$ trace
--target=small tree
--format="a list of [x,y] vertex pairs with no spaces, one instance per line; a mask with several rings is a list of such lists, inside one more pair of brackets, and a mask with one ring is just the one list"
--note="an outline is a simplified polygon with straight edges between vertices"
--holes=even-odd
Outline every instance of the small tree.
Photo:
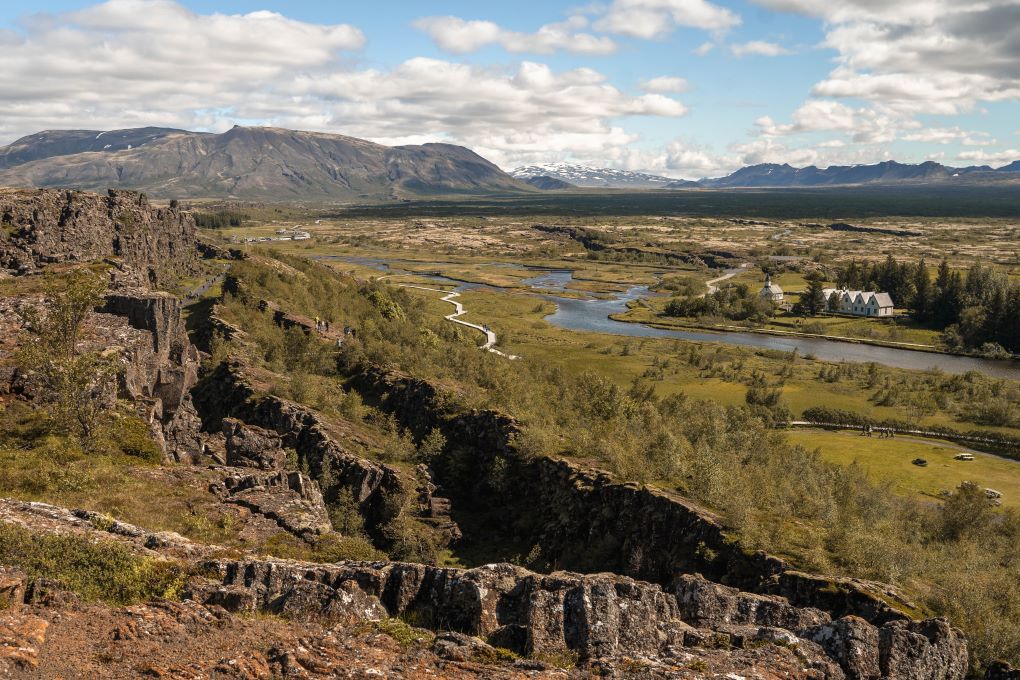
[[54,417],[67,431],[77,436],[84,447],[89,448],[94,439],[115,374],[114,365],[98,351],[81,352],[80,341],[87,321],[102,300],[106,289],[106,284],[102,277],[85,270],[76,270],[62,280],[51,276],[46,282],[46,296],[42,309],[30,308],[21,313],[25,334],[18,355],[18,365],[21,370],[35,376],[41,389],[41,398],[49,406]]
[[422,463],[430,464],[441,455],[447,443],[446,438],[438,428],[432,428],[417,446],[416,459]]
[[808,277],[808,281],[809,285],[808,290],[801,298],[794,311],[799,314],[810,316],[815,316],[827,310],[828,301],[824,294],[823,281],[820,275],[815,274]]

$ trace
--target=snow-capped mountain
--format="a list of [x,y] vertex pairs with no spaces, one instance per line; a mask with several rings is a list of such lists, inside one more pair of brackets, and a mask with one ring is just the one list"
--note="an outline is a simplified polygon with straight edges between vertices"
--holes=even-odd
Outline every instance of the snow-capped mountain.
[[521,167],[509,172],[511,176],[523,180],[543,176],[558,179],[578,187],[619,188],[665,188],[677,180],[665,177],[636,172],[606,168],[598,168],[566,163],[551,163]]

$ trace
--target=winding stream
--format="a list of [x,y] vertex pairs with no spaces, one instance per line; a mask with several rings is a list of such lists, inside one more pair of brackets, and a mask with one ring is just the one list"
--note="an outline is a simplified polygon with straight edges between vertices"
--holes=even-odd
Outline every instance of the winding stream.
[[[948,373],[960,374],[975,370],[993,377],[1020,380],[1020,362],[950,355],[817,338],[789,337],[749,332],[730,331],[722,332],[664,329],[612,320],[608,316],[625,312],[629,301],[656,295],[646,286],[634,286],[610,299],[577,299],[558,296],[553,293],[566,291],[573,275],[570,270],[544,270],[521,283],[546,292],[536,294],[556,305],[556,311],[544,318],[548,322],[563,329],[634,337],[671,338],[700,342],[714,342],[747,347],[788,352],[797,351],[801,356],[810,355],[823,361],[864,363],[871,362],[912,370],[936,368]],[[394,273],[412,273],[390,267],[382,259],[338,256],[328,256],[324,258],[355,263]],[[499,291],[499,287],[465,283],[444,279],[448,283],[457,285],[457,292],[479,288]],[[428,277],[441,282],[444,277]]]

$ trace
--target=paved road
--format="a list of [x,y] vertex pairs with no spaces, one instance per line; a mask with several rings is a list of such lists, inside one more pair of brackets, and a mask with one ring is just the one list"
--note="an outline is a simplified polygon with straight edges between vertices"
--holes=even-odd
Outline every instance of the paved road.
[[[944,433],[913,429],[904,430],[893,428],[895,439],[911,441],[926,444],[934,444],[933,440],[938,440],[938,445],[946,448],[982,455],[987,455],[1014,461],[1020,463],[1018,459],[1012,456],[998,454],[971,448],[952,439]],[[822,431],[839,431],[858,432],[863,431],[862,426],[824,423],[818,423],[807,421],[789,421],[788,426],[800,429],[810,429]],[[881,428],[875,427],[872,432],[877,437]]]
[[449,292],[445,290],[407,284],[398,284],[404,287],[447,294],[440,299],[455,306],[455,313],[443,317],[449,321],[478,331],[486,335],[486,342],[478,348],[514,360],[518,359],[518,356],[508,354],[496,349],[497,335],[487,327],[462,320],[458,318],[466,313],[463,304],[455,300],[461,294],[455,291]]

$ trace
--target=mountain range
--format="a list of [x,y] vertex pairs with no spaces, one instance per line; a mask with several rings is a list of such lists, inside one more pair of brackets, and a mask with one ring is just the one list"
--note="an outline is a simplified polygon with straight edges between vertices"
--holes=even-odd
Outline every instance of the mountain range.
[[761,164],[744,167],[725,177],[703,179],[696,181],[674,179],[642,173],[561,163],[521,167],[509,172],[512,176],[529,182],[538,177],[544,178],[542,182],[534,185],[542,188],[551,180],[562,180],[578,187],[623,189],[774,188],[812,187],[898,184],[902,183],[931,184],[950,182],[1020,182],[1020,160],[996,169],[986,165],[954,168],[930,161],[919,164],[903,164],[893,160],[871,165],[831,166],[823,169],[813,166],[798,168],[785,164]]
[[588,188],[640,189],[666,188],[677,180],[671,178],[638,172],[606,168],[598,168],[566,163],[550,163],[516,168],[508,173],[512,176],[525,181],[538,177],[544,177],[559,180],[575,187]]
[[45,131],[24,137],[0,149],[0,186],[31,187],[63,187],[96,190],[121,187],[145,191],[158,198],[232,198],[262,200],[396,200],[455,194],[486,195],[580,189],[667,190],[700,189],[823,187],[902,184],[943,186],[955,184],[1020,183],[1020,160],[994,170],[989,165],[954,168],[931,161],[914,165],[891,161],[870,165],[795,168],[786,164],[762,164],[745,167],[724,177],[691,181],[638,172],[565,163],[531,165],[506,172],[466,147],[437,143],[391,147],[342,135],[271,128],[237,126],[220,134],[155,127],[107,131],[85,130]]
[[77,130],[40,132],[18,140],[0,150],[0,185],[90,189],[123,188],[140,189],[158,197],[228,197],[274,200],[303,199],[337,200],[358,198],[395,199],[450,193],[486,194],[536,190],[503,172],[500,168],[466,148],[448,144],[430,144],[390,147],[347,136],[263,127],[235,127],[221,135],[156,127],[109,131]]
[[1020,180],[1020,161],[995,169],[987,165],[956,168],[929,161],[918,164],[903,164],[893,160],[870,165],[832,166],[822,169],[812,166],[796,168],[786,164],[762,164],[745,167],[725,177],[713,179],[705,179],[694,183],[682,182],[674,184],[675,188],[693,187],[720,188],[743,187],[790,187],[849,186],[866,184],[935,183],[975,180],[988,182]]

